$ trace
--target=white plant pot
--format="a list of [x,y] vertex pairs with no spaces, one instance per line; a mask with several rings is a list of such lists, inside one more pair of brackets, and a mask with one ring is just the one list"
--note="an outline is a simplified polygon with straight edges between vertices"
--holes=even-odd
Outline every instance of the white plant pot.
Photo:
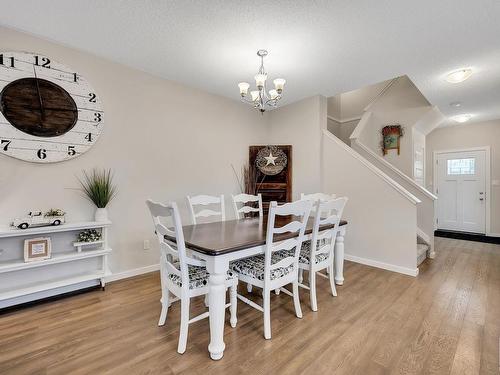
[[106,208],[97,208],[95,214],[95,221],[98,222],[104,222],[108,221],[108,213]]

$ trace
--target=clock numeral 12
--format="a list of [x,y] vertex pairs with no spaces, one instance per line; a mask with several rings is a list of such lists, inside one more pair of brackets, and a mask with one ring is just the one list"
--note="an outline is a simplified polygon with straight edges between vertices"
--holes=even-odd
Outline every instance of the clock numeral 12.
[[87,137],[86,135],[85,138],[88,142],[92,142],[92,133],[88,133]]
[[11,141],[9,140],[1,140],[0,145],[2,145],[3,150],[6,151],[7,151],[9,146],[11,143]]
[[[35,56],[35,65],[44,67],[45,68],[50,68],[50,62],[51,62],[49,58],[43,57],[40,60],[39,56]],[[40,64],[41,62],[41,66]]]
[[76,153],[75,146],[68,146],[68,155],[70,156],[74,156]]
[[[13,68],[15,67],[15,62],[14,57],[8,57],[7,59],[11,60],[10,61],[10,67]],[[0,65],[5,65],[4,62],[4,55],[2,54],[0,54]]]
[[44,149],[40,149],[37,151],[37,155],[39,159],[45,159],[47,156],[46,151],[48,150]]

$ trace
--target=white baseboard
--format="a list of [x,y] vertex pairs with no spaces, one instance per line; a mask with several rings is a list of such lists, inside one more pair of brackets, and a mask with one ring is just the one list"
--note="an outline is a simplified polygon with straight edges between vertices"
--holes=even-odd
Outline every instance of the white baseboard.
[[365,258],[354,256],[349,254],[345,254],[344,258],[347,260],[366,265],[403,274],[411,276],[417,276],[419,272],[418,268],[414,269],[398,266]]
[[107,282],[111,282],[136,276],[152,272],[158,271],[159,269],[159,263],[155,264],[138,268],[125,271],[111,274],[111,275],[105,277],[105,281]]
[[488,233],[487,236],[494,237],[500,237],[500,233]]

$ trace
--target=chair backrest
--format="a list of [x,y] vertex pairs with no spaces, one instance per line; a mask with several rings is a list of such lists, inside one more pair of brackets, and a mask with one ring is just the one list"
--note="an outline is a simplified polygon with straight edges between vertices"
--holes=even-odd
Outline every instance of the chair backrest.
[[[266,237],[265,259],[264,282],[269,282],[272,272],[279,268],[286,268],[293,264],[293,272],[298,272],[298,260],[309,216],[312,206],[312,201],[302,200],[278,206],[276,201],[272,201],[269,208],[268,221]],[[272,265],[272,254],[279,251],[284,251],[283,254],[291,254],[280,258],[283,258]],[[295,237],[280,241],[274,237],[284,233],[297,233]],[[279,217],[289,216],[294,217],[292,221],[287,220],[286,224],[279,227],[275,225],[280,223]],[[291,250],[294,249],[293,253],[283,250]]]
[[[336,194],[329,194],[323,193],[319,192],[321,193],[315,193],[307,194],[301,193],[301,200],[307,200],[312,201],[315,206],[318,201],[319,201],[323,202],[332,200],[336,198]],[[311,212],[311,216],[315,216],[316,214],[316,210],[313,205],[313,208]],[[325,214],[324,211],[323,214]]]
[[[187,259],[184,238],[181,221],[178,208],[175,202],[171,202],[164,204],[155,202],[147,199],[146,203],[150,211],[152,216],[156,234],[159,242],[161,259],[160,264],[160,271],[163,285],[168,278],[168,275],[173,274],[181,278],[182,287],[188,288],[189,282]],[[175,243],[164,238],[167,235],[175,239]],[[178,260],[180,267],[178,268],[175,264]],[[171,227],[168,223],[165,223],[171,220]]]
[[[197,224],[197,218],[216,216],[221,216],[221,221],[225,221],[225,214],[224,195],[216,196],[202,195],[192,196],[187,196],[188,205],[190,210],[190,213],[193,224]],[[218,212],[210,209],[202,209],[196,212],[195,206],[207,206],[210,205],[219,205],[220,208]]]
[[331,200],[336,198],[336,195],[334,194],[318,193],[307,194],[301,193],[301,200],[308,200],[315,201],[319,200],[322,201],[326,201]]
[[[334,247],[343,211],[348,199],[347,197],[341,197],[341,198],[325,201],[318,200],[314,208],[315,212],[313,229],[311,239],[310,257],[311,263],[316,260],[316,255],[325,254],[325,258],[331,255]],[[326,230],[320,231],[320,227],[325,225],[334,225],[334,227]]]
[[[236,195],[232,195],[233,207],[236,219],[244,218],[247,213],[253,212],[257,212],[259,217],[263,217],[262,198],[261,194],[255,195],[251,195],[243,193]],[[258,207],[253,207],[255,206],[255,202],[257,202]],[[242,204],[241,208],[238,207],[238,204]],[[247,205],[248,202],[254,205]]]

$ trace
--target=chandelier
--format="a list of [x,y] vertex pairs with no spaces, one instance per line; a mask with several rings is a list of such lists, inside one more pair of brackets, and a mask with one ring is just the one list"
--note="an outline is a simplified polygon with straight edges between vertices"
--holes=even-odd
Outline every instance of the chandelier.
[[268,50],[258,50],[257,54],[261,59],[261,64],[258,73],[254,76],[257,90],[250,91],[250,98],[248,98],[248,91],[250,87],[250,84],[246,82],[242,82],[238,84],[242,101],[251,105],[255,108],[260,110],[263,114],[267,108],[274,108],[282,97],[283,90],[286,80],[282,78],[278,78],[273,81],[274,85],[274,89],[267,91],[266,85],[267,77],[264,67],[264,57],[268,55]]

